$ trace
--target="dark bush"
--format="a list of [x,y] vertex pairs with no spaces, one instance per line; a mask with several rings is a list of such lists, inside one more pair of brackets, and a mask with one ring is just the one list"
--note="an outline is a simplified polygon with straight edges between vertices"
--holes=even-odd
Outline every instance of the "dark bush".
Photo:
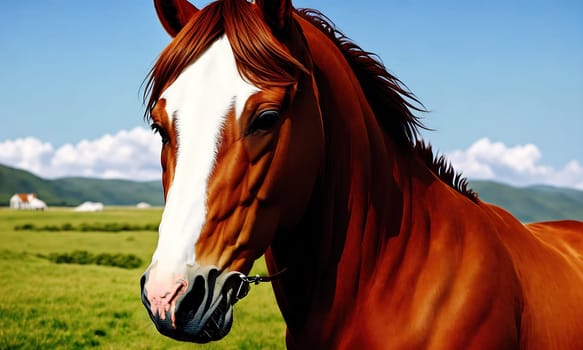
[[31,223],[25,223],[27,224],[19,225],[18,225],[13,228],[17,231],[22,230],[30,230],[28,231],[34,230],[36,229],[35,225]]
[[54,225],[37,226],[31,223],[27,223],[22,225],[17,225],[13,228],[17,231],[46,231],[50,232],[67,231],[96,232],[113,232],[115,233],[125,231],[158,231],[158,225],[156,224],[132,225],[128,223],[120,223],[110,222],[108,223],[95,223],[91,224],[87,223],[82,223],[77,226],[75,226],[70,223],[65,223],[60,226]]
[[73,225],[69,223],[66,223],[62,225],[61,228],[62,231],[72,231],[74,230],[74,226]]
[[142,260],[136,256],[132,254],[114,254],[114,255],[106,253],[102,253],[97,256],[96,261],[96,265],[103,265],[119,267],[131,269],[129,268],[136,268],[141,266]]
[[87,251],[82,251],[78,250],[70,253],[53,253],[49,254],[48,259],[53,262],[58,263],[79,264],[83,265],[92,264],[117,267],[129,269],[140,267],[142,264],[142,260],[133,254],[123,254],[119,253],[117,254],[103,253],[95,255]]
[[54,262],[57,263],[74,263],[72,258],[71,255],[67,254],[51,253],[48,257],[49,260]]
[[71,253],[72,262],[78,264],[84,265],[86,264],[90,264],[94,263],[95,259],[94,255],[90,253],[87,251],[82,251],[78,250]]

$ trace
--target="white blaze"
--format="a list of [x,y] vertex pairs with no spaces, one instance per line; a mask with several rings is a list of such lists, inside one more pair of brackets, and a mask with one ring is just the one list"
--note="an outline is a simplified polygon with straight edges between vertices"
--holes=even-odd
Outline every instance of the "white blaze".
[[166,99],[166,111],[171,122],[175,119],[178,142],[178,151],[174,178],[167,195],[166,204],[160,225],[158,245],[153,257],[152,264],[156,264],[155,274],[162,279],[172,276],[185,276],[187,265],[194,265],[196,260],[194,248],[205,220],[208,178],[214,165],[222,125],[228,112],[234,107],[238,119],[246,100],[259,89],[244,81],[238,72],[233,53],[227,38],[223,36],[209,47],[195,62],[184,70],[173,84],[166,89],[160,98]]

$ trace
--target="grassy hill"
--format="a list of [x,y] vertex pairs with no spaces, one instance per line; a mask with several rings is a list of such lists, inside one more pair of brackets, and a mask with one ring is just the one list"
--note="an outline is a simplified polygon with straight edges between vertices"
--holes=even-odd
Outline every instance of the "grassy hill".
[[475,190],[483,201],[489,202],[505,208],[523,222],[569,219],[583,220],[583,191],[549,186],[532,186],[520,188],[489,181],[470,181],[470,187]]
[[0,205],[8,205],[10,197],[15,193],[35,193],[50,206],[75,206],[86,201],[102,202],[107,205],[134,205],[140,202],[146,202],[152,205],[163,205],[163,199],[161,181],[139,182],[124,180],[107,180],[75,177],[50,180],[44,179],[22,170],[0,165]]
[[[107,205],[133,205],[142,201],[155,205],[163,205],[162,187],[160,181],[140,182],[121,180],[108,180],[85,178],[64,178],[53,180],[46,180],[24,171],[0,165],[0,205],[8,205],[9,199],[14,193],[37,193],[48,205],[57,206],[74,206],[86,201],[95,201],[102,202]],[[472,181],[469,186],[477,191],[481,200],[501,206],[512,213],[524,222],[566,219],[572,219],[583,220],[583,191],[547,186],[535,186],[519,188],[488,181]]]

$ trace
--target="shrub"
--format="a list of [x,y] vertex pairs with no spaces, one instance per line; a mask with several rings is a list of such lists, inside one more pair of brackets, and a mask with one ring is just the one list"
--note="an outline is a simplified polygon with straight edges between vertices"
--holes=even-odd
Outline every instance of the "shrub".
[[87,251],[83,251],[77,250],[71,253],[71,258],[73,263],[83,265],[90,264],[94,263],[95,259],[95,258],[92,254]]
[[22,230],[35,230],[35,225],[31,223],[25,223],[27,224],[19,225],[17,225],[13,228],[17,231]]
[[56,263],[79,264],[83,265],[92,264],[130,269],[136,268],[142,266],[142,259],[133,254],[123,254],[119,253],[117,254],[103,253],[95,255],[87,251],[76,250],[70,253],[51,253],[47,258],[51,261]]
[[74,230],[74,226],[72,224],[68,223],[64,223],[61,227],[61,230],[64,231],[72,231]]
[[130,269],[140,267],[142,263],[142,260],[136,256],[132,254],[114,254],[102,253],[97,256],[95,263],[98,265],[103,265],[119,267]]
[[27,223],[22,225],[17,225],[13,228],[17,231],[46,231],[50,232],[69,231],[94,232],[115,232],[115,233],[123,231],[158,231],[158,225],[156,224],[132,225],[128,223],[120,223],[110,222],[108,223],[92,223],[94,224],[85,223],[75,226],[70,223],[65,223],[60,226],[54,225],[37,226],[31,223]]

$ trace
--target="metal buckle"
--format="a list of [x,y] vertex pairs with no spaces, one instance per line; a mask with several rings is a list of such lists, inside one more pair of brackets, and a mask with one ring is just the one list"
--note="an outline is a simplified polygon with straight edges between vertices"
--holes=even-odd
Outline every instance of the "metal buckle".
[[257,285],[263,282],[270,282],[281,277],[281,275],[287,271],[287,268],[285,268],[278,272],[273,275],[267,276],[263,276],[263,277],[258,274],[255,276],[247,276],[243,274],[239,273],[238,276],[240,280],[240,283],[234,296],[234,300],[235,302],[242,299],[249,294],[250,286],[252,284]]
[[234,297],[235,302],[242,299],[248,295],[250,288],[250,286],[246,276],[242,274],[238,277],[240,277],[240,282]]

